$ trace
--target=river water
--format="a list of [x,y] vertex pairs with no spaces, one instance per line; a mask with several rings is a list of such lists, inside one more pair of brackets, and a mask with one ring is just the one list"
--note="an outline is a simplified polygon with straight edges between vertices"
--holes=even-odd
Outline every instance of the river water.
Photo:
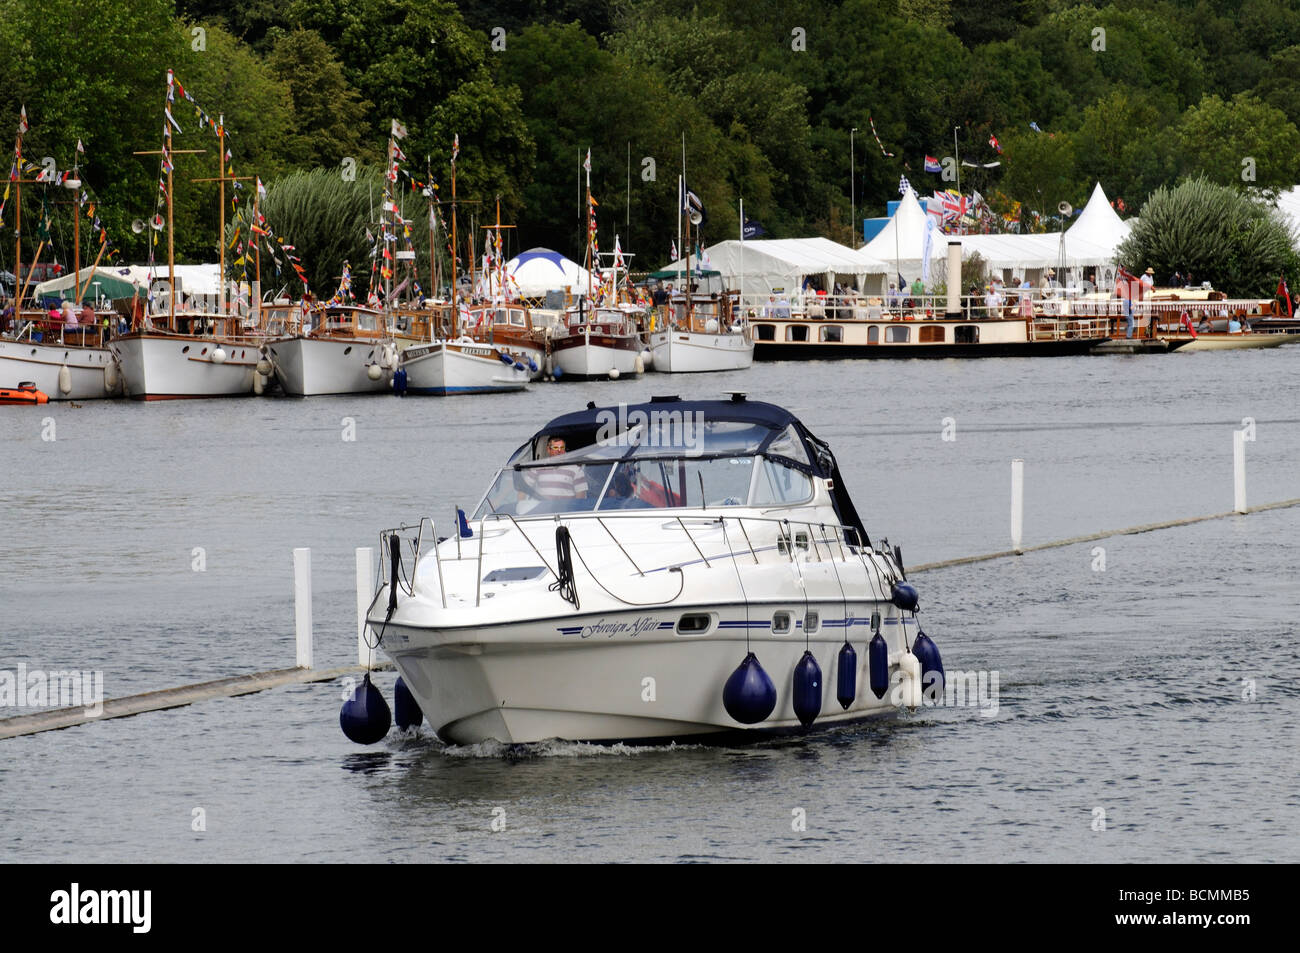
[[[916,574],[925,624],[950,669],[997,675],[996,707],[935,708],[792,739],[736,747],[600,748],[561,743],[519,749],[443,747],[427,731],[362,750],[339,732],[340,683],[298,686],[0,742],[0,858],[80,861],[872,861],[1299,861],[1300,683],[1296,633],[1299,506]],[[0,547],[7,565],[0,591],[0,669],[102,670],[106,698],[294,664],[291,549],[312,548],[317,668],[355,662],[354,548],[376,545],[380,528],[474,504],[499,464],[551,415],[664,393],[711,398],[736,389],[790,408],[831,445],[870,534],[900,543],[909,566],[1009,548],[1010,460],[1025,460],[1025,544],[1232,509],[1232,432],[1252,417],[1256,440],[1246,443],[1251,505],[1300,497],[1300,347],[1132,357],[768,364],[729,374],[534,386],[525,394],[446,398],[281,398],[0,408]],[[392,672],[376,679],[391,699]]]

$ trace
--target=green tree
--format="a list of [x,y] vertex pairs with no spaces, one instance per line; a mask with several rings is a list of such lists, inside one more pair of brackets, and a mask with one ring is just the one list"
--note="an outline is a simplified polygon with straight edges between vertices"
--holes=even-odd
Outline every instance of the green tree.
[[1116,87],[1097,103],[1085,109],[1079,128],[1073,135],[1076,151],[1076,166],[1084,185],[1099,180],[1112,198],[1122,198],[1131,210],[1137,211],[1151,191],[1176,177],[1178,171],[1174,151],[1150,136],[1138,134],[1134,131],[1158,129],[1164,124],[1164,105],[1160,96],[1124,87]]
[[1182,116],[1173,131],[1179,158],[1179,168],[1185,174],[1199,174],[1216,183],[1261,189],[1271,197],[1300,180],[1300,131],[1277,109],[1260,102],[1248,93],[1240,93],[1228,103],[1214,95],[1207,96]]
[[507,216],[517,214],[522,189],[531,175],[533,147],[515,94],[495,86],[488,68],[489,35],[469,28],[454,5],[444,0],[293,0],[287,16],[304,28],[316,30],[337,54],[349,85],[375,106],[363,137],[377,144],[385,143],[392,119],[399,119],[410,132],[402,148],[411,156],[430,156],[435,169],[445,168],[454,135],[460,136],[462,167],[458,168],[472,197],[489,204],[500,194]]
[[[131,220],[152,214],[158,158],[132,156],[133,150],[156,149],[162,118],[166,68],[180,53],[182,40],[166,0],[140,0],[126,5],[110,0],[19,0],[0,4],[0,117],[9,150],[20,106],[26,106],[31,128],[23,146],[27,157],[39,161],[48,155],[61,170],[72,163],[77,140],[84,144],[83,179],[99,201],[97,210],[112,240],[129,259],[145,254],[145,240],[130,229]],[[61,235],[71,234],[70,209],[65,206],[54,211],[55,227]],[[13,251],[12,241],[0,242],[0,261],[10,261]],[[72,256],[65,237],[57,253],[70,262]],[[33,215],[39,206],[24,201],[25,210]],[[33,219],[27,220],[26,234],[34,234]],[[12,226],[11,212],[6,211],[7,225]]]
[[1296,236],[1276,211],[1255,198],[1198,176],[1171,189],[1159,188],[1150,196],[1129,236],[1118,248],[1119,263],[1136,274],[1150,266],[1160,275],[1180,271],[1212,282],[1217,289],[1236,297],[1271,296],[1280,274],[1297,274]]
[[337,165],[344,157],[361,158],[377,161],[382,157],[374,143],[362,141],[362,131],[368,127],[367,118],[371,105],[349,86],[339,62],[321,36],[311,29],[275,33],[267,59],[271,71],[290,89],[294,130],[283,142],[281,148],[284,160],[290,165],[304,167]]
[[1028,212],[1039,212],[1039,221],[1057,215],[1057,207],[1062,200],[1078,208],[1087,195],[1086,186],[1078,180],[1076,170],[1075,149],[1072,137],[1066,133],[1046,134],[1030,130],[1011,134],[1002,140],[1005,173],[1000,188],[1013,199],[1022,202],[1027,211],[1021,222],[1033,229],[1034,216]]

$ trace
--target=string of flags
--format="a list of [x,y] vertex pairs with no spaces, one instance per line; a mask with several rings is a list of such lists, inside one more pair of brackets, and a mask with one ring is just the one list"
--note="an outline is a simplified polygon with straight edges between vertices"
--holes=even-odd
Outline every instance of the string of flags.
[[886,150],[877,132],[874,122],[874,118],[869,116],[868,119],[872,134],[880,150],[883,157],[891,158],[894,157],[894,153]]

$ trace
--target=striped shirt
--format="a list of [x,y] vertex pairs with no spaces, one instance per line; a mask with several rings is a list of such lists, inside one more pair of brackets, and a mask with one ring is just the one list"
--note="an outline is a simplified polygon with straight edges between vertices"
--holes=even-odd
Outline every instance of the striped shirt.
[[584,469],[575,465],[565,465],[541,468],[537,471],[534,485],[536,494],[541,499],[562,499],[585,498],[588,492],[588,485]]

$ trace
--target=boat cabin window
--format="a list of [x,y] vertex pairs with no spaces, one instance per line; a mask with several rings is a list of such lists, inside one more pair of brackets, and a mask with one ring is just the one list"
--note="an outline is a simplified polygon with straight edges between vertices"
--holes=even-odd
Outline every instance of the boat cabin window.
[[771,341],[775,340],[775,329],[773,325],[767,324],[754,324],[754,331],[755,339],[761,341]]
[[774,614],[771,625],[772,634],[787,634],[791,631],[792,623],[792,617],[790,613],[782,611]]
[[808,339],[808,327],[801,325],[790,325],[786,327],[787,341],[794,342],[806,342]]
[[812,480],[804,473],[776,460],[754,455],[739,455],[691,459],[679,456],[633,457],[617,462],[562,462],[566,457],[556,457],[554,464],[529,464],[503,469],[475,514],[475,519],[494,514],[521,516],[574,512],[599,512],[683,507],[782,506],[808,502],[813,494]]
[[879,344],[879,335],[880,327],[873,325],[868,328],[868,344]]
[[907,343],[909,340],[910,328],[903,326],[891,326],[886,329],[886,341],[890,343]]
[[841,343],[843,339],[842,336],[842,329],[838,326],[833,326],[820,327],[820,339],[822,342],[835,343]]
[[524,327],[526,324],[524,312],[519,309],[510,309],[510,323],[515,326]]
[[765,459],[758,472],[750,505],[759,506],[785,505],[809,501],[812,495],[812,486],[810,478],[802,472],[783,465],[776,461]]
[[922,343],[941,343],[944,341],[945,329],[943,325],[934,325],[919,328],[919,341]]
[[510,317],[508,312],[504,309],[499,309],[495,311],[493,318],[493,324],[497,326],[507,326],[510,322]]
[[769,454],[786,458],[809,466],[810,461],[805,451],[803,443],[792,424],[787,428],[768,445],[766,452]]
[[954,327],[954,335],[955,343],[962,344],[974,344],[979,342],[979,330],[977,326],[971,325],[963,325]]

